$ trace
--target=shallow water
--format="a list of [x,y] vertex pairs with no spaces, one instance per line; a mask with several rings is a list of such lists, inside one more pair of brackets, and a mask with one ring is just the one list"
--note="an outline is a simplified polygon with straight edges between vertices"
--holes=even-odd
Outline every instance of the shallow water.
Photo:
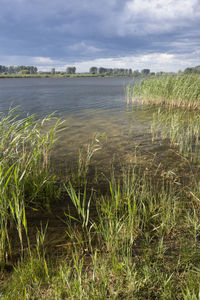
[[93,160],[94,163],[104,168],[112,161],[113,157],[125,162],[133,159],[135,151],[135,146],[147,152],[154,150],[158,145],[152,144],[151,139],[150,128],[152,113],[152,109],[145,108],[138,103],[134,108],[130,105],[126,105],[126,97],[125,88],[132,78],[66,78],[62,79],[48,78],[42,79],[4,79],[0,80],[0,111],[6,111],[13,101],[13,106],[20,105],[23,111],[30,114],[34,113],[40,116],[46,115],[56,111],[56,116],[65,120],[66,129],[62,133],[53,154],[55,164],[59,167],[65,167],[77,160],[79,149],[87,147],[96,133],[104,136],[101,142],[101,149],[95,153]]
[[[50,78],[48,79],[6,79],[0,80],[0,111],[6,112],[13,100],[14,106],[20,105],[25,114],[30,114],[34,113],[41,117],[56,111],[56,116],[65,120],[66,128],[60,134],[52,155],[53,159],[52,162],[58,175],[66,180],[67,175],[71,175],[71,170],[77,163],[79,149],[86,149],[88,144],[90,144],[95,134],[103,135],[101,142],[101,149],[95,153],[91,161],[91,165],[87,179],[92,179],[92,191],[104,193],[108,190],[107,178],[110,178],[111,164],[115,164],[115,175],[121,176],[121,165],[128,164],[135,161],[139,164],[143,164],[145,170],[148,170],[148,166],[158,158],[158,166],[159,160],[166,161],[167,165],[173,164],[176,159],[173,153],[169,153],[169,147],[165,142],[158,140],[152,144],[152,137],[150,131],[153,109],[141,105],[139,101],[135,106],[126,103],[125,85],[130,82],[130,78],[92,78],[54,79]],[[62,254],[62,247],[66,245],[66,236],[62,234],[66,227],[62,220],[66,219],[65,213],[77,216],[68,196],[66,191],[61,196],[60,202],[51,205],[51,211],[45,210],[27,210],[26,212],[29,231],[29,238],[32,245],[35,245],[35,236],[41,225],[41,220],[44,225],[48,223],[48,230],[46,238],[47,250],[49,254],[56,250],[56,255],[58,255],[59,248]],[[15,233],[15,252],[19,254],[19,242]],[[91,204],[91,215],[96,218],[96,212]],[[90,180],[88,180],[87,188],[90,193]],[[96,169],[99,176],[97,181],[95,181]],[[137,159],[135,154],[137,150]]]

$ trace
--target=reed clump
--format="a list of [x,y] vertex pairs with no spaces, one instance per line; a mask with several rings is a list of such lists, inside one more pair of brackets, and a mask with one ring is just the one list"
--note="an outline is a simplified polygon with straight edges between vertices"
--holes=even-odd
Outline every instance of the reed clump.
[[168,110],[160,108],[152,114],[152,123],[151,127],[152,137],[153,141],[158,138],[166,139],[170,141],[170,146],[178,150],[180,154],[185,156],[187,159],[196,163],[200,163],[200,116],[198,111],[191,111],[180,109],[172,109]]
[[138,97],[142,100],[142,103],[147,104],[160,105],[164,105],[172,107],[183,107],[189,109],[200,109],[200,76],[196,74],[190,75],[179,75],[167,76],[151,77],[147,79],[142,80],[140,83],[136,84],[132,90],[132,98],[133,100]]
[[42,130],[53,117],[51,116],[37,121],[33,115],[23,118],[20,113],[19,108],[14,108],[9,110],[8,115],[0,114],[0,264],[4,264],[12,254],[12,227],[17,230],[22,256],[24,245],[23,237],[25,233],[28,243],[28,232],[26,216],[26,207],[36,207],[42,205],[44,206],[51,201],[55,201],[58,196],[58,190],[55,184],[56,179],[50,170],[50,152],[55,142],[55,135],[60,129],[60,122],[56,121],[53,127],[48,131]]

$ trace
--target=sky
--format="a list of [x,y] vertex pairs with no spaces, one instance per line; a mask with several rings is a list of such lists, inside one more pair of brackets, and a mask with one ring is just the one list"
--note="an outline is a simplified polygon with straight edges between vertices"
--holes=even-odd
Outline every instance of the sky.
[[69,66],[75,66],[78,72],[87,72],[91,66],[111,68],[129,68],[141,70],[148,67],[152,72],[167,71],[177,72],[186,68],[200,65],[200,0],[0,0],[0,65],[32,65],[37,66],[39,70],[50,70],[54,68],[58,70],[64,70]]

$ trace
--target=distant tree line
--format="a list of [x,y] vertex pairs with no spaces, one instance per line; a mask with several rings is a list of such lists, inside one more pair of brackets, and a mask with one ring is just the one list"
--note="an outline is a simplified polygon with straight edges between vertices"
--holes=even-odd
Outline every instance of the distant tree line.
[[89,73],[92,74],[106,74],[113,75],[111,74],[116,75],[114,74],[119,75],[131,75],[132,73],[132,69],[115,68],[114,69],[110,68],[98,67],[100,68],[94,67],[92,67],[89,69]]
[[194,67],[187,68],[184,70],[184,74],[192,74],[190,73],[196,74],[200,74],[200,66],[198,66]]
[[116,68],[106,68],[100,67],[98,68],[93,66],[93,67],[90,68],[89,71],[90,74],[101,74],[118,75],[132,75],[136,77],[136,76],[147,75],[155,75],[155,73],[154,72],[150,72],[150,69],[144,69],[139,72],[139,70],[135,70],[133,71],[132,69]]
[[[67,67],[66,70],[66,74],[75,74],[76,72],[76,67]],[[64,75],[64,72],[58,72],[54,69],[56,68],[52,68],[50,73],[53,74],[58,74],[63,73]],[[45,72],[48,73],[50,72]]]
[[[92,66],[89,70],[89,74],[98,75],[125,75],[136,77],[150,75],[176,74],[172,72],[171,73],[159,72],[155,73],[146,68],[140,71],[138,70],[132,70],[131,68],[127,69],[123,68],[112,68],[98,67]],[[0,65],[0,74],[15,74],[19,73],[24,74],[38,74],[36,73],[45,74],[63,74],[61,75],[68,74],[76,74],[76,67],[72,66],[67,67],[65,71],[56,71],[54,67],[49,72],[45,71],[38,71],[37,67],[33,66],[26,66],[22,65],[16,66],[8,66]],[[191,67],[186,68],[184,71],[180,71],[177,73],[182,74],[180,73],[189,74],[200,74],[200,64],[199,66]]]
[[[65,70],[66,71],[58,71],[54,68],[51,69],[51,71],[38,71],[37,67],[31,66],[26,66],[22,65],[18,66],[6,66],[0,65],[0,74],[4,73],[7,74],[15,74],[19,73],[24,74],[53,74],[51,75],[62,74],[62,75],[66,74],[70,75],[71,74],[76,74],[76,67],[72,66],[68,66]],[[98,75],[111,75],[132,76],[136,77],[150,75],[161,75],[166,73],[164,72],[159,72],[157,73],[151,72],[149,71],[151,70],[146,68],[140,71],[138,70],[132,70],[131,68],[127,69],[123,68],[111,68],[99,67],[92,66],[89,70],[89,74]],[[184,73],[200,73],[200,66],[196,66],[198,67],[189,68],[185,69]]]
[[[131,75],[135,76],[148,75],[155,75],[155,73],[154,72],[150,72],[150,69],[145,69],[141,70],[141,72],[138,70],[131,71],[133,70],[131,69],[117,68],[93,67],[90,67],[89,72],[90,74],[97,75],[101,74],[104,75]],[[56,71],[54,67],[53,69],[52,67],[51,72],[45,72],[41,71],[38,73],[55,74],[76,74],[76,67],[67,67],[65,71],[66,72],[60,71]],[[159,72],[159,74],[163,74],[165,72]],[[85,74],[87,74],[86,72]]]
[[12,74],[21,73],[19,72],[26,74],[36,74],[38,70],[37,71],[37,67],[31,66],[22,66],[24,65],[16,66],[7,66],[9,67],[1,65],[0,66],[0,74],[5,73]]

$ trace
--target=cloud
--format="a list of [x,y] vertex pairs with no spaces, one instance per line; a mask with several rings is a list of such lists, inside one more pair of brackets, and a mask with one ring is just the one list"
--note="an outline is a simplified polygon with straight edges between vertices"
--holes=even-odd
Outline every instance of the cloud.
[[184,70],[185,68],[194,66],[199,64],[200,48],[188,54],[174,53],[173,54],[157,52],[146,54],[144,53],[128,56],[117,57],[99,58],[81,61],[82,60],[78,60],[70,61],[72,60],[55,59],[48,57],[17,56],[0,56],[0,61],[5,61],[5,65],[16,65],[15,62],[18,61],[18,65],[36,65],[39,70],[50,71],[52,67],[60,71],[65,71],[67,67],[72,65],[76,67],[77,72],[87,72],[91,66],[111,68],[129,68],[141,70],[148,67],[152,71],[157,72],[161,71],[170,72],[175,72],[179,70]]
[[86,61],[78,62],[73,63],[76,67],[78,72],[88,71],[91,66],[111,68],[129,68],[141,70],[145,68],[148,68],[155,72],[163,71],[168,72],[176,72],[181,69],[184,70],[185,68],[194,66],[199,64],[199,52],[195,52],[191,55],[179,54],[174,54],[162,53],[156,52],[156,53],[136,55],[134,56],[126,56],[117,58],[113,57],[107,58],[100,58]]
[[33,63],[41,65],[42,64],[46,65],[47,64],[52,64],[53,62],[53,60],[51,58],[47,57],[36,57],[32,58]]
[[[101,0],[16,0],[0,0],[0,46],[0,55],[4,57],[9,56],[13,64],[29,64],[30,58],[32,63],[42,67],[53,66],[60,66],[64,64],[82,63],[83,59],[87,62],[102,59],[108,63],[110,58],[122,62],[124,57],[140,58],[139,61],[153,59],[158,64],[165,61],[170,62],[175,60],[176,55],[185,55],[185,64],[189,64],[192,60],[192,53],[197,53],[200,48],[199,32],[200,24],[200,0]],[[157,57],[154,53],[161,53]],[[161,62],[156,61],[159,57]],[[1,60],[1,64],[6,63]]]
[[198,0],[175,0],[177,1],[167,0],[131,0],[126,3],[125,7],[125,11],[127,14],[129,19],[133,17],[139,16],[141,17],[142,15],[153,21],[158,21],[156,20],[162,21],[169,20],[167,21],[173,20],[188,19],[198,17],[200,11],[198,5]]
[[4,63],[0,63],[7,66],[14,65],[33,65],[38,67],[41,69],[43,68],[47,70],[51,69],[51,68],[56,66],[57,67],[63,66],[63,62],[60,60],[55,60],[48,57],[43,57],[25,56],[1,56],[0,54],[0,61]]
[[166,33],[172,31],[176,28],[187,27],[191,27],[194,22],[199,20],[200,14],[200,8],[198,0],[178,0],[174,1],[170,0],[133,0],[126,2],[123,12],[120,18],[121,22],[118,31],[120,35],[135,34],[149,34]]
[[78,52],[82,53],[83,54],[87,54],[96,53],[102,51],[102,49],[96,47],[91,45],[87,45],[86,43],[82,41],[83,42],[76,43],[71,45],[67,47],[67,50]]
[[166,72],[177,72],[179,69],[184,70],[185,68],[194,66],[199,64],[199,54],[194,52],[192,56],[188,55],[178,54],[158,53],[144,54],[133,56],[127,56],[116,58],[111,58],[101,59],[103,58],[98,59],[75,63],[76,68],[79,72],[83,72],[87,70],[92,66],[112,68],[129,68],[141,70],[145,68],[148,68],[155,72],[163,71]]

